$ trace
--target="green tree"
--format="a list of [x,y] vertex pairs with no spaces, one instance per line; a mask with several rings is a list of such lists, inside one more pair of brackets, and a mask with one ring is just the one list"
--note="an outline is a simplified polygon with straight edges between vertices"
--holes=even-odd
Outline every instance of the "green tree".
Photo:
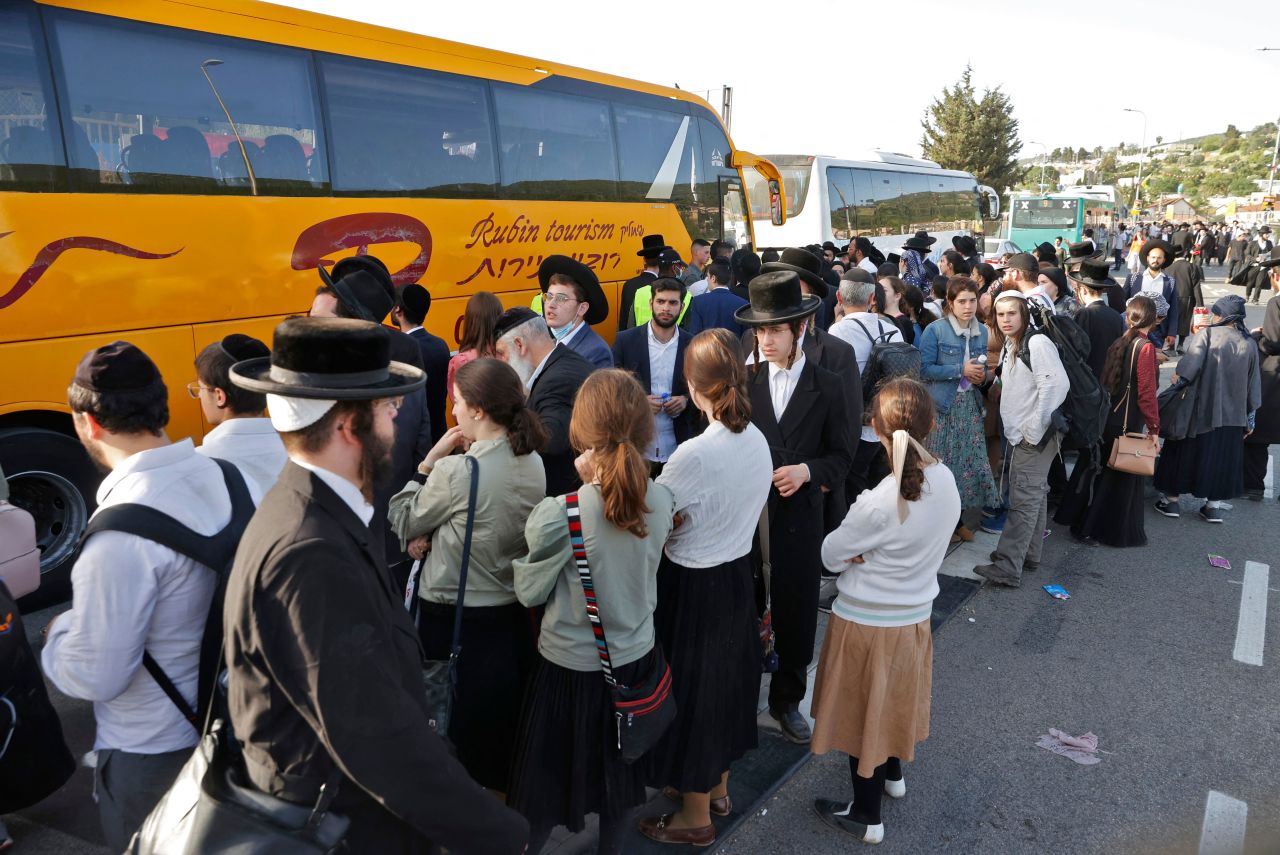
[[1229,186],[1228,191],[1229,195],[1242,197],[1248,196],[1258,189],[1254,181],[1241,175],[1240,177],[1234,177]]
[[1240,148],[1240,142],[1237,136],[1232,138],[1228,138],[1223,144],[1220,150],[1221,154],[1227,154],[1236,151]]
[[1224,135],[1226,139],[1236,139],[1240,137],[1240,132],[1234,124],[1229,124]]
[[1076,160],[1082,160],[1086,159],[1089,155],[1088,151],[1083,147],[1081,147],[1076,150],[1075,157]]
[[1155,145],[1159,145],[1162,144],[1163,138],[1163,137],[1159,135],[1155,137]]
[[979,98],[971,80],[971,67],[967,65],[958,82],[941,93],[927,109],[922,121],[923,133],[921,145],[925,157],[937,162],[944,168],[968,171],[982,183],[1001,190],[1016,183],[1022,170],[1016,159],[1023,145],[1018,137],[1018,121],[1014,118],[1011,99],[998,88],[984,90]]

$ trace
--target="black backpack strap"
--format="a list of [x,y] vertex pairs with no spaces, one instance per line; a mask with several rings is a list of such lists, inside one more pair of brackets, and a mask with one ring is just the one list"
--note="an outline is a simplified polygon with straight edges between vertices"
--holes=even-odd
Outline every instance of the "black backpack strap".
[[187,721],[199,732],[202,728],[196,710],[188,703],[172,681],[150,654],[144,650],[142,660],[143,666]]

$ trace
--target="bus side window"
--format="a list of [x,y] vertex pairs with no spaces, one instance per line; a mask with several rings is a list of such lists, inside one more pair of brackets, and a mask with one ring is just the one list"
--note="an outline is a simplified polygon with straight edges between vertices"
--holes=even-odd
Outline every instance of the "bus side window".
[[830,213],[830,226],[832,239],[846,244],[854,235],[854,222],[856,215],[855,198],[852,171],[846,167],[827,166],[826,171]]
[[875,233],[875,201],[873,183],[874,172],[866,169],[852,169],[851,171],[857,208],[855,230],[855,235],[871,235]]
[[[690,234],[701,235],[695,206],[697,201],[693,180],[694,160],[699,147],[696,122],[690,115],[650,109],[614,102],[613,110],[620,161],[620,197],[622,201],[674,201]],[[763,203],[767,217],[768,191],[762,191]],[[759,205],[754,188],[751,197],[753,205]]]
[[488,99],[485,83],[473,78],[382,63],[326,56],[320,59],[333,151],[333,187],[338,193],[423,196],[441,198],[493,197],[497,179]]
[[74,189],[195,194],[315,195],[328,191],[324,159],[312,157],[317,144],[318,106],[312,83],[308,52],[150,24],[123,24],[94,14],[51,12],[55,48]]
[[6,34],[0,41],[0,188],[35,191],[57,189],[65,179],[62,145],[57,135],[58,121],[53,112],[47,77],[34,14],[31,8],[4,6],[0,8],[0,33]]
[[904,234],[907,218],[903,203],[899,173],[882,170],[871,170],[873,191],[875,200],[875,226],[877,236]]
[[611,201],[617,198],[617,170],[610,105],[601,100],[495,83],[493,89],[498,128],[503,196],[507,198],[579,201]]

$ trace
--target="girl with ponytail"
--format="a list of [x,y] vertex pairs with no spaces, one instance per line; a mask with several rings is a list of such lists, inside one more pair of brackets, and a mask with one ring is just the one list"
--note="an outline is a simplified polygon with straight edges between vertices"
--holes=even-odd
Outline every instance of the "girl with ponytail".
[[649,785],[662,788],[681,805],[677,814],[642,819],[639,830],[653,840],[710,846],[717,837],[711,815],[726,816],[733,810],[726,790],[729,765],[757,744],[756,710],[761,678],[761,650],[756,625],[757,612],[750,556],[753,536],[772,483],[772,464],[767,440],[751,420],[751,406],[746,393],[746,371],[735,337],[723,328],[702,331],[689,342],[684,357],[684,373],[692,402],[708,420],[705,432],[681,444],[670,458],[657,482],[673,492],[678,524],[667,544],[658,575],[657,637],[671,664],[673,694],[677,699],[676,720],[650,755]]
[[887,452],[893,470],[876,487],[861,494],[839,527],[824,539],[821,556],[827,569],[839,573],[838,588],[817,671],[812,708],[815,721],[812,751],[818,755],[834,749],[850,755],[853,798],[818,799],[814,806],[823,821],[868,843],[879,843],[885,834],[880,809],[883,792],[900,799],[906,792],[901,763],[913,759],[915,745],[928,737],[932,663],[931,611],[939,590],[937,576],[951,537],[947,524],[959,516],[962,502],[952,472],[929,453],[925,443],[934,421],[934,403],[925,387],[915,380],[900,378],[883,385],[873,402],[871,424]]
[[456,423],[429,452],[419,468],[419,476],[390,500],[389,522],[412,557],[422,562],[418,578],[418,629],[427,659],[449,659],[468,514],[471,466],[478,470],[477,495],[463,608],[462,636],[465,653],[457,660],[458,690],[448,734],[469,774],[482,785],[501,793],[508,786],[523,688],[536,658],[527,613],[515,596],[513,562],[524,553],[524,524],[534,506],[545,497],[545,471],[537,450],[546,443],[547,435],[536,415],[526,408],[523,385],[514,369],[497,359],[481,358],[464,364],[454,376],[452,413]]
[[[527,554],[515,562],[515,593],[529,607],[545,605],[538,642],[539,659],[524,703],[510,803],[531,822],[530,852],[540,851],[555,826],[563,825],[576,832],[584,827],[586,813],[600,814],[599,853],[620,852],[634,808],[645,801],[644,763],[624,764],[616,746],[616,727],[610,689],[605,681],[571,541],[567,496],[545,498],[532,512],[525,527]],[[649,465],[642,452],[653,437],[654,423],[647,396],[633,375],[615,368],[592,372],[576,394],[569,431],[583,485],[576,495],[578,523],[616,682],[623,685],[639,685],[662,658],[655,644],[654,614],[657,598],[657,574],[663,546],[671,531],[674,506],[671,490],[648,479]]]

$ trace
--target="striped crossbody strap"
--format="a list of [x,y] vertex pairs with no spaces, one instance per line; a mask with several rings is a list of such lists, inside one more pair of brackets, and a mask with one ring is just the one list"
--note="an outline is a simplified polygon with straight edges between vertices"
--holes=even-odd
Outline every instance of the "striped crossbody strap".
[[611,687],[616,687],[617,683],[613,676],[611,662],[604,630],[600,617],[594,586],[587,558],[577,492],[565,496],[571,546],[586,600],[586,608],[600,658],[605,682]]

